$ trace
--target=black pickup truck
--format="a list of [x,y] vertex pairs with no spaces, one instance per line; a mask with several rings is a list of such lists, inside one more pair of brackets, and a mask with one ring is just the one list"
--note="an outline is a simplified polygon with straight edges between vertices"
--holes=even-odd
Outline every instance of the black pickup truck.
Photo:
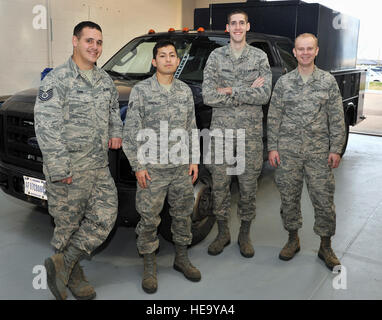
[[[211,51],[229,42],[229,34],[223,31],[188,31],[184,30],[161,33],[151,32],[132,40],[113,56],[102,68],[112,77],[119,92],[119,101],[121,118],[124,122],[131,88],[139,81],[150,77],[155,71],[151,64],[152,50],[157,41],[164,38],[172,40],[176,45],[181,61],[175,76],[189,85],[193,92],[197,125],[199,129],[209,128],[212,112],[211,108],[203,104],[201,89],[204,67]],[[38,89],[30,89],[17,93],[3,102],[0,109],[0,187],[6,194],[47,208],[46,197],[44,193],[44,177],[42,173],[42,156],[35,137],[33,111]],[[135,208],[136,179],[128,160],[121,150],[109,151],[109,166],[117,186],[119,198],[119,214],[118,225],[135,226],[140,218]],[[273,75],[273,86],[281,75],[295,68],[296,62],[292,52],[292,43],[290,38],[256,33],[247,33],[247,41],[250,45],[261,49],[267,54]],[[216,219],[211,215],[211,194],[210,190],[211,180],[208,172],[201,163],[199,178],[194,186],[195,200],[192,218],[193,245],[206,238]],[[171,241],[170,219],[167,203],[161,212],[162,220],[159,231],[164,238]],[[345,99],[344,104],[347,125],[354,124],[354,112],[349,116],[349,100]],[[354,86],[353,93],[359,93],[360,73],[352,73],[352,77],[359,77],[353,81]],[[266,118],[268,107],[266,104],[263,108],[264,114],[264,142],[266,145]],[[339,82],[348,73],[342,72],[335,75]]]

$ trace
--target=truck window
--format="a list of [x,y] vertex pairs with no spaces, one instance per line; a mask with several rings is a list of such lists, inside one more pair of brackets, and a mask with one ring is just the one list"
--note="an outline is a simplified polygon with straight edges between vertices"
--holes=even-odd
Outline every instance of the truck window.
[[249,44],[252,46],[260,49],[266,53],[268,58],[269,64],[271,67],[274,66],[274,60],[268,43],[266,42],[260,41],[256,41]]
[[283,66],[287,69],[287,73],[293,70],[297,67],[297,62],[294,56],[292,51],[293,47],[291,43],[283,42],[277,42],[276,45],[280,54],[282,60]]
[[126,72],[132,73],[147,73],[150,71],[152,58],[152,52],[156,42],[140,42],[132,51],[125,51],[120,55],[118,63],[114,64],[114,66],[110,70],[125,74]]
[[[220,38],[215,39],[212,37],[207,38],[205,37],[203,38],[195,38],[192,43],[192,45],[181,55],[181,63],[175,75],[179,74],[179,79],[184,81],[203,82],[203,71],[210,53],[215,49],[224,45],[228,43],[228,39],[224,39]],[[227,40],[223,42],[222,40]]]
[[[165,39],[169,39],[175,43],[181,62],[175,74],[176,77],[183,81],[196,82],[201,83],[203,80],[203,70],[210,54],[213,50],[228,43],[229,38],[225,37],[201,37],[197,35],[193,36],[174,35],[170,37],[165,37]],[[151,76],[155,71],[151,64],[152,58],[152,52],[153,48],[158,41],[164,37],[152,36],[147,37],[139,38],[132,41],[128,44],[106,63],[103,67],[105,71],[113,72],[121,75],[128,79],[141,80]]]

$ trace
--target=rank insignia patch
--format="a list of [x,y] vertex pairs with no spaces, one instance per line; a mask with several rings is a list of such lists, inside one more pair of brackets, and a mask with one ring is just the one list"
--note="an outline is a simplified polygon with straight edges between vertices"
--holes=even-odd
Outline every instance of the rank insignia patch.
[[46,101],[50,100],[53,96],[53,89],[48,89],[50,90],[45,91],[41,89],[39,91],[39,99],[42,101]]

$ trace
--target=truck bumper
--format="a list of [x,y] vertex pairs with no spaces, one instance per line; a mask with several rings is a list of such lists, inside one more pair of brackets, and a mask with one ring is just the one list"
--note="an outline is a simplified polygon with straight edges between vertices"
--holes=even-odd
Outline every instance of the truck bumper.
[[42,199],[37,198],[24,194],[24,176],[33,177],[39,179],[44,180],[44,175],[41,173],[18,167],[0,162],[0,186],[3,191],[7,194],[11,196],[19,199],[36,205],[40,207],[47,208],[47,201]]
[[[43,174],[39,172],[33,171],[2,162],[0,162],[0,188],[8,195],[43,208],[48,208],[48,204],[46,200],[41,199],[24,194],[25,187],[24,184],[24,176],[45,180],[45,178]],[[120,222],[127,226],[136,226],[139,220],[139,215],[135,208],[135,203],[136,187],[135,183],[122,184],[116,183],[119,201],[119,207],[118,209]]]

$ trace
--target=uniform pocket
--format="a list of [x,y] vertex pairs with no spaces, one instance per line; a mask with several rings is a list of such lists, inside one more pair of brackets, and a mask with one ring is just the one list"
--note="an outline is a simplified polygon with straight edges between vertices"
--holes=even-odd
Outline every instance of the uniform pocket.
[[91,135],[93,130],[94,116],[93,108],[91,97],[85,94],[76,94],[78,95],[73,95],[68,98],[69,110],[69,117],[68,122],[66,125],[66,137],[68,141],[68,149],[71,151],[76,151],[82,148],[83,145],[88,145],[91,140]]
[[144,127],[147,128],[151,128],[155,130],[155,129],[160,127],[160,121],[165,121],[167,120],[169,116],[167,110],[167,108],[161,105],[159,101],[154,100],[150,100],[146,102],[144,110]]
[[109,102],[110,104],[111,100],[111,93],[110,88],[103,88],[101,98],[102,96],[102,98],[105,102]]
[[243,72],[243,77],[244,81],[250,84],[251,85],[260,75],[258,70],[253,68],[254,69],[250,69]]
[[232,82],[232,81],[236,80],[234,78],[234,72],[231,70],[227,68],[224,68],[220,70],[220,73],[218,69],[217,72],[217,74],[219,74],[218,82],[218,86],[221,87],[226,87],[231,86]]
[[285,112],[284,110],[285,115],[289,118],[298,120],[299,119],[301,115],[301,111],[296,101],[296,99],[290,98],[286,97],[283,102]]
[[112,98],[112,94],[110,90],[110,88],[103,88],[98,96],[100,97],[94,102],[95,104],[95,111],[97,123],[96,124],[96,129],[101,133],[105,131],[108,131],[109,121],[110,107]]
[[177,107],[173,114],[171,116],[171,125],[172,129],[187,129],[188,107],[187,109],[187,100],[183,100],[183,103],[180,99],[176,106]]
[[314,95],[314,100],[315,100],[322,105],[327,103],[328,99],[329,99],[329,95],[328,91],[320,90],[321,91],[316,91]]
[[83,94],[79,94],[75,96],[71,96],[68,98],[69,110],[69,121],[74,124],[83,124],[83,123],[87,124],[91,122],[92,116],[92,112],[91,97],[87,95]]

